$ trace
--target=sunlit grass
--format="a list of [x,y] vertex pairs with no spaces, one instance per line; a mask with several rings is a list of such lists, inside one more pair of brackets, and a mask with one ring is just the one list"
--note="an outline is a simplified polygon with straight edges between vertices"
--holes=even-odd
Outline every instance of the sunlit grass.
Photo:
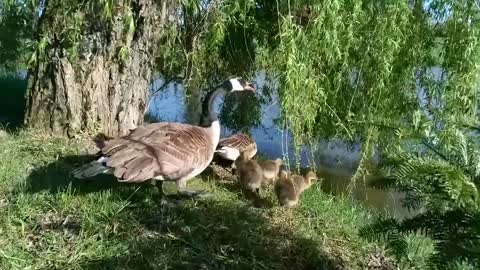
[[[103,176],[87,181],[75,180],[69,176],[69,170],[89,159],[79,154],[79,142],[39,136],[27,132],[3,136],[0,142],[0,269],[367,269],[371,255],[378,253],[377,244],[367,242],[358,236],[357,230],[372,219],[372,213],[346,197],[335,197],[323,193],[317,185],[304,193],[301,204],[292,210],[279,207],[271,190],[264,190],[261,194],[265,202],[264,207],[255,208],[242,195],[235,183],[224,183],[207,176],[189,182],[189,186],[214,192],[216,197],[203,201],[186,200],[179,206],[161,204],[155,187],[149,184],[137,185],[119,184],[108,176]],[[172,191],[172,185],[167,185],[166,190]]]

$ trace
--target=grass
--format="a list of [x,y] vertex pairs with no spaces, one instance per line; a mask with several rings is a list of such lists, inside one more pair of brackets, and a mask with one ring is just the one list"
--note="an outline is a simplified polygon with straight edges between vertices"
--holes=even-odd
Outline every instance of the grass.
[[372,220],[374,214],[346,197],[336,197],[323,193],[317,185],[305,192],[301,204],[296,209],[285,209],[278,206],[272,193],[267,190],[262,193],[269,207],[255,208],[243,198],[236,185],[222,182],[207,176],[189,182],[189,186],[205,189],[215,193],[215,197],[204,201],[185,200],[180,206],[160,205],[157,190],[150,184],[136,186],[118,183],[107,175],[87,181],[81,181],[70,178],[69,171],[89,158],[80,154],[79,142],[39,136],[22,130],[16,134],[5,134],[0,136],[0,269],[388,269],[385,262],[379,264],[382,268],[374,268],[376,261],[387,260],[379,243],[370,243],[358,236],[358,229]]

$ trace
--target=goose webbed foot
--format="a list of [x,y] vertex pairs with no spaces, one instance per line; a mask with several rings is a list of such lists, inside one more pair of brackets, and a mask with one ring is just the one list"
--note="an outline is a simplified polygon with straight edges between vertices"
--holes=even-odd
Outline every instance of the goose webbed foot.
[[186,186],[186,181],[184,180],[180,180],[176,182],[176,183],[178,195],[181,197],[187,198],[202,199],[208,198],[213,196],[215,194],[201,190],[195,190],[187,189]]
[[178,190],[178,195],[182,197],[188,198],[201,199],[209,198],[214,196],[214,194],[212,193],[200,190],[190,190],[185,189],[181,190]]
[[259,193],[259,189],[254,189],[252,190],[248,189],[244,189],[243,192],[245,196],[245,198],[251,202],[252,203],[254,207],[259,208],[263,206],[264,204],[264,200],[261,198]]
[[155,182],[155,186],[157,187],[159,194],[159,201],[160,205],[165,206],[172,207],[177,206],[181,204],[181,201],[172,197],[173,196],[168,196],[164,193],[163,186],[163,181],[158,180],[156,181]]
[[157,188],[159,193],[159,197],[162,198],[163,198],[165,194],[163,188],[163,181],[159,180],[153,180],[153,182]]
[[159,202],[161,206],[174,207],[182,205],[182,201],[168,197],[168,200],[166,197],[162,197]]

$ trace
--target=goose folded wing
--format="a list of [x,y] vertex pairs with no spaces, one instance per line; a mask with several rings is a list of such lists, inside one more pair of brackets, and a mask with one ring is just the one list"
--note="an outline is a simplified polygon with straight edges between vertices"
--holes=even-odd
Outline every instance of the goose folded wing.
[[195,168],[201,165],[208,160],[209,150],[209,141],[206,134],[198,127],[186,124],[172,123],[156,123],[134,129],[129,135],[108,142],[102,150],[103,154],[108,157],[106,166],[114,168],[114,174],[121,182],[141,182],[159,176],[175,179],[189,173]]
[[223,139],[219,141],[219,145],[218,143],[217,149],[224,147],[228,147],[238,149],[247,147],[248,145],[253,143],[253,140],[249,137],[245,135],[241,134],[237,134]]

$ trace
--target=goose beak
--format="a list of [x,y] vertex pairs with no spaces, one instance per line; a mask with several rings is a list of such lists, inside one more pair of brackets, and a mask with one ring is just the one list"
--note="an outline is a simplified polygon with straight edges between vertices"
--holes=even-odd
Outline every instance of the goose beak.
[[247,81],[240,77],[235,78],[229,80],[229,81],[231,88],[230,92],[231,91],[250,91],[255,92],[256,90],[256,89],[255,85],[250,82]]
[[256,92],[256,88],[255,85],[249,82],[247,82],[244,88],[244,90],[253,91],[251,92]]

